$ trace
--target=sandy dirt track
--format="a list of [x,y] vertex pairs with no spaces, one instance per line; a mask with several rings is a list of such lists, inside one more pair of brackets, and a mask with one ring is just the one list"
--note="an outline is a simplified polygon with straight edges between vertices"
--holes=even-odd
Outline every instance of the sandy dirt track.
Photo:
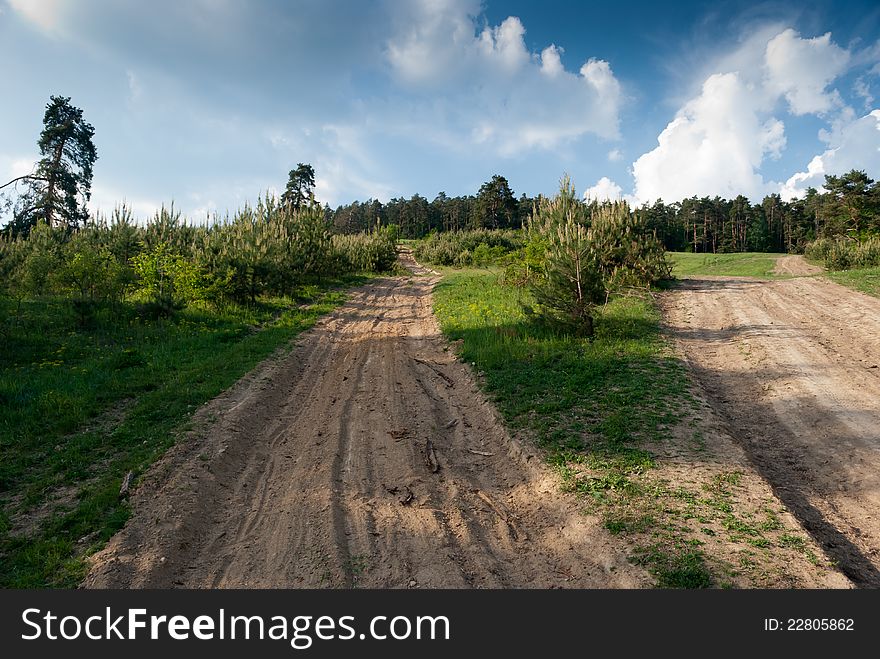
[[808,263],[802,255],[786,255],[777,259],[774,270],[774,274],[781,275],[803,276],[816,275],[822,273],[822,268],[818,266]]
[[383,278],[355,291],[346,304],[299,339],[290,354],[267,362],[196,414],[197,427],[150,470],[133,496],[133,517],[94,559],[85,587],[644,587],[653,582],[643,570],[630,564],[596,519],[581,514],[576,500],[559,492],[557,480],[525,446],[509,436],[475,384],[468,368],[456,360],[431,314],[431,289],[438,278],[421,269],[404,253],[405,264],[421,276]]
[[[880,301],[814,276],[774,281],[727,277],[696,277],[685,280],[664,298],[666,322],[713,407],[779,497],[855,585],[880,588],[880,354]],[[797,259],[781,266],[789,273],[808,274]]]

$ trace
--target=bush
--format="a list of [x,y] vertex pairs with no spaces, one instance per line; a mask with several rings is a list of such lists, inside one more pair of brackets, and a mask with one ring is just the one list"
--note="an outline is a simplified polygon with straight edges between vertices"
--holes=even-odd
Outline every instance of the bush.
[[548,230],[543,275],[534,279],[531,288],[535,298],[547,316],[566,327],[576,335],[593,336],[593,324],[592,309],[594,305],[603,301],[605,296],[601,270],[588,236],[588,230],[572,217],[566,217],[563,222]]
[[23,294],[34,296],[41,296],[51,292],[52,280],[50,276],[59,266],[62,258],[61,254],[64,238],[64,230],[50,228],[45,222],[40,222],[31,231],[27,239],[20,239],[20,261],[17,269],[12,274],[12,285]]
[[860,241],[850,238],[843,238],[839,237],[835,239],[822,238],[812,242],[805,248],[805,255],[809,258],[822,261],[828,270],[845,270],[853,268],[860,268],[880,266],[880,238],[872,237]]
[[173,311],[181,309],[189,302],[195,301],[203,296],[202,274],[196,265],[178,254],[173,253],[166,243],[159,243],[149,251],[144,252],[135,257],[132,262],[139,284],[139,290],[147,299],[153,310],[162,315],[170,315]]
[[420,241],[414,247],[414,256],[420,262],[440,265],[466,267],[474,265],[481,266],[491,265],[499,262],[504,256],[521,248],[524,243],[523,232],[516,230],[498,230],[476,229],[478,230],[435,233]]
[[808,244],[805,248],[804,254],[808,258],[818,261],[825,262],[832,247],[836,241],[828,238],[820,238]]
[[332,247],[338,261],[340,270],[344,272],[387,272],[392,271],[397,261],[396,244],[396,231],[392,228],[386,226],[383,230],[379,228],[369,233],[342,235],[336,235],[332,237]]
[[59,267],[53,277],[56,288],[69,299],[79,318],[80,324],[85,324],[91,319],[98,308],[108,302],[118,302],[123,298],[129,279],[126,275],[126,269],[117,260],[107,247],[97,243],[95,234],[80,231],[65,246]]
[[589,238],[608,289],[612,291],[627,287],[648,287],[661,280],[671,278],[671,264],[666,260],[665,249],[660,241],[648,231],[644,223],[628,207],[626,203],[618,202],[601,205],[592,213]]
[[253,208],[247,206],[236,214],[233,220],[215,225],[197,237],[193,250],[197,259],[211,276],[207,291],[213,300],[230,299],[240,302],[255,302],[257,297],[265,294],[282,295],[290,294],[305,277],[321,275],[333,270],[333,251],[322,211],[311,207],[295,210],[282,207],[271,197],[265,197]]
[[505,281],[531,289],[545,317],[564,324],[575,333],[593,336],[592,307],[627,287],[647,287],[671,275],[671,266],[666,260],[663,246],[631,212],[625,203],[604,204],[592,210],[576,196],[575,190],[567,176],[562,181],[559,192],[553,199],[541,199],[527,225],[527,241],[516,262],[510,265],[505,272]]

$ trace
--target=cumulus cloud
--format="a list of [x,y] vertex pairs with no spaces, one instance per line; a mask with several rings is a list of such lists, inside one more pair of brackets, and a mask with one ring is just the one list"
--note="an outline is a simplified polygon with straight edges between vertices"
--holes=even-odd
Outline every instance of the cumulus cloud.
[[756,37],[745,42],[737,52],[719,61],[719,66],[737,68],[718,71],[706,78],[698,95],[686,102],[658,137],[658,146],[634,162],[635,195],[641,203],[662,198],[670,202],[693,196],[733,196],[744,194],[754,199],[779,190],[780,184],[764,180],[759,170],[767,158],[778,159],[786,146],[785,125],[774,113],[781,100],[791,115],[813,114],[825,119],[832,129],[819,135],[828,142],[839,141],[840,128],[849,124],[852,110],[844,105],[837,90],[828,88],[848,67],[852,54],[832,42],[830,33],[806,40],[793,30],[787,29],[775,34],[761,33],[764,48],[756,48]]
[[624,198],[623,190],[618,184],[606,177],[602,177],[595,185],[587,189],[584,193],[584,199],[588,200],[603,201],[617,201]]
[[781,196],[787,200],[803,196],[809,186],[821,190],[826,174],[840,174],[853,169],[862,169],[870,173],[880,171],[880,110],[874,110],[868,114],[852,121],[834,132],[832,146],[821,154],[816,156],[808,163],[806,171],[797,172],[786,181],[781,190]]
[[556,77],[564,72],[564,68],[562,64],[560,54],[561,50],[552,44],[541,52],[541,71],[546,75],[552,77]]
[[757,198],[767,192],[768,188],[756,170],[766,155],[778,155],[785,144],[784,125],[777,119],[762,120],[757,106],[760,102],[751,85],[745,84],[737,73],[712,74],[705,82],[701,94],[687,103],[658,137],[658,146],[638,159],[632,166],[636,184],[636,197],[641,201],[651,201],[660,198],[672,201],[691,196],[716,195],[732,197],[742,193]]
[[538,53],[531,52],[525,44],[525,27],[518,17],[508,17],[498,25],[478,28],[476,17],[480,4],[467,0],[446,0],[432,2],[424,1],[411,4],[397,20],[396,33],[387,41],[386,58],[392,76],[408,93],[423,94],[422,102],[408,108],[409,116],[439,117],[443,128],[438,131],[428,122],[417,124],[415,129],[423,133],[442,133],[436,139],[461,148],[472,148],[475,144],[504,156],[512,156],[534,148],[550,149],[589,133],[608,139],[618,138],[618,113],[622,96],[621,88],[608,62],[594,57],[586,61],[577,73],[566,70],[561,59],[561,49],[551,43]]
[[845,71],[851,54],[832,42],[830,33],[811,39],[802,39],[793,29],[787,29],[769,41],[765,52],[766,84],[768,91],[785,97],[792,113],[796,115],[825,113],[842,104],[837,90],[826,91],[829,84]]
[[411,83],[430,82],[434,83],[453,77],[462,66],[464,58],[458,54],[474,50],[474,18],[479,12],[480,8],[478,0],[461,1],[457,0],[418,0],[399,6],[399,11],[392,14],[395,20],[396,35],[388,41],[386,50],[388,61],[399,77]]

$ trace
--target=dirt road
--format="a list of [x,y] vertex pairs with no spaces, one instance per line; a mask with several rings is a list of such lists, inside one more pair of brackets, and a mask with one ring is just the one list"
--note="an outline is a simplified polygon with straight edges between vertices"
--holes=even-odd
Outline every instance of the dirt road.
[[581,514],[576,500],[560,493],[557,480],[519,443],[507,435],[492,406],[483,399],[466,366],[457,361],[442,338],[431,310],[431,289],[436,279],[403,255],[418,276],[381,279],[353,292],[348,303],[300,338],[291,353],[266,364],[196,414],[197,427],[152,469],[133,496],[133,517],[94,559],[85,587],[637,587],[650,585],[652,579],[617,550],[599,521]]
[[[665,318],[714,408],[778,496],[786,504],[847,576],[860,586],[880,587],[880,354],[880,301],[814,276],[772,281],[726,277],[696,277],[687,279],[665,298]],[[791,262],[782,266],[802,270],[803,263]]]
[[781,275],[803,276],[816,275],[822,273],[822,268],[818,266],[808,263],[802,255],[786,255],[777,259],[774,270],[774,274]]

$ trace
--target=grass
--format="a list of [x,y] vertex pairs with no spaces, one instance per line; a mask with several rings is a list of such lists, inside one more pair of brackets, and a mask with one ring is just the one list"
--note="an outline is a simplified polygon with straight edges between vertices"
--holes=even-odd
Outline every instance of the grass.
[[785,255],[770,253],[740,253],[718,254],[670,252],[666,254],[673,263],[673,274],[677,276],[709,275],[722,276],[744,276],[767,279],[777,277],[773,273],[777,259]]
[[825,275],[837,283],[876,297],[880,297],[880,267],[866,268],[829,272]]
[[[483,386],[511,428],[525,432],[543,448],[548,462],[560,474],[563,488],[579,494],[587,512],[599,516],[607,530],[631,548],[631,560],[647,569],[662,588],[730,587],[734,583],[773,586],[786,561],[806,552],[806,541],[782,523],[777,502],[750,500],[744,474],[726,465],[706,462],[706,448],[698,418],[700,404],[692,396],[686,369],[660,334],[658,313],[650,295],[617,298],[597,311],[595,340],[590,341],[559,334],[522,310],[533,302],[526,293],[500,284],[497,270],[444,268],[444,278],[435,290],[435,311],[445,334],[458,344],[458,355],[477,369]],[[664,461],[671,447],[678,460]],[[700,464],[699,474],[690,468]]]
[[[645,506],[617,505],[643,500],[647,481],[642,477],[656,465],[647,447],[662,441],[668,428],[680,420],[691,401],[685,369],[660,336],[658,314],[649,297],[623,297],[615,299],[597,314],[595,341],[572,338],[535,322],[522,311],[525,293],[499,284],[495,272],[473,270],[449,270],[435,290],[435,311],[448,338],[461,341],[459,355],[482,373],[485,386],[510,426],[526,430],[545,449],[548,462],[560,472],[565,488],[584,495],[604,517],[606,528],[614,534],[654,532],[662,522]],[[653,572],[661,587],[706,587],[713,582],[700,551],[677,533],[660,533],[651,547],[635,558]]]
[[[0,357],[0,587],[74,587],[85,573],[84,557],[102,547],[129,517],[128,505],[119,496],[120,483],[129,470],[139,475],[172,445],[194,409],[230,386],[255,365],[344,300],[344,292],[328,286],[303,286],[294,299],[274,299],[252,307],[236,307],[220,312],[207,308],[187,309],[171,319],[142,319],[131,304],[103,312],[88,329],[80,328],[68,304],[58,299],[25,300],[20,306],[0,298],[0,333],[5,347]],[[351,277],[332,283],[336,286],[357,284],[363,279]]]

